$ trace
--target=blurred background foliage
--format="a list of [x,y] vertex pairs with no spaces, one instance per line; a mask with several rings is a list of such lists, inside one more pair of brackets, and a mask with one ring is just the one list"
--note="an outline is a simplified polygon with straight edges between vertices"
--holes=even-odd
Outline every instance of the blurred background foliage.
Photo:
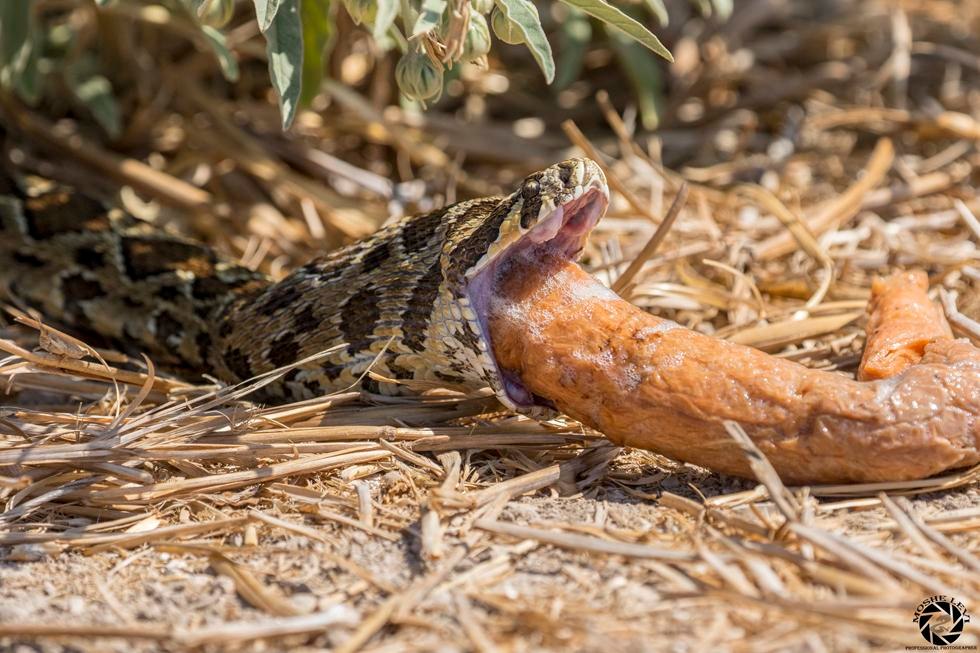
[[[603,122],[602,113],[582,105],[599,89],[608,89],[610,101],[625,108],[630,128],[657,129],[676,108],[667,100],[673,47],[699,34],[711,35],[734,14],[729,0],[382,0],[33,0],[0,3],[0,112],[8,129],[18,123],[27,153],[47,147],[35,164],[66,147],[74,136],[184,179],[203,164],[213,174],[215,160],[230,153],[240,162],[233,174],[191,180],[199,186],[246,171],[285,212],[295,214],[305,189],[285,198],[270,186],[281,177],[240,161],[263,154],[292,167],[306,165],[302,173],[343,189],[343,194],[385,200],[392,215],[453,197],[492,193],[515,177],[558,157],[557,129],[564,119],[584,120],[585,127]],[[132,178],[112,167],[107,177],[92,174],[89,167],[65,164],[41,172],[85,184],[111,199]],[[413,115],[441,133],[436,142],[454,144],[444,153],[390,123],[413,123]],[[397,177],[406,183],[392,184],[354,172],[354,187],[345,187],[346,162],[379,177]],[[342,229],[335,235],[330,219],[322,238],[337,244],[368,229]],[[465,158],[494,165],[476,177],[463,172]],[[320,211],[336,208],[331,198],[317,197]],[[314,149],[321,163],[296,163]],[[370,213],[372,225],[383,218],[362,204],[355,210]],[[135,186],[158,200],[159,187]],[[31,130],[22,121],[42,121]],[[298,147],[303,155],[283,154]],[[448,178],[453,190],[442,193]],[[483,125],[477,132],[464,125]]]
[[[973,114],[977,106],[978,4],[967,0],[738,0],[505,0],[278,0],[33,0],[0,2],[0,127],[17,134],[7,141],[25,168],[81,185],[146,218],[159,220],[265,266],[290,265],[308,255],[364,235],[394,216],[468,197],[503,192],[512,181],[565,155],[583,134],[594,146],[593,157],[620,156],[629,169],[648,159],[708,188],[780,178],[797,150],[813,146],[804,128],[809,118],[837,107],[890,107],[910,111],[907,121],[947,110]],[[847,140],[831,130],[826,152],[861,150],[868,138]],[[830,167],[834,160],[822,151],[811,163]],[[846,180],[847,174],[827,169],[827,178]],[[185,219],[188,210],[216,219]]]
[[[525,46],[550,85],[558,77],[557,89],[567,88],[581,73],[587,49],[596,40],[608,38],[635,90],[647,126],[655,125],[659,75],[654,54],[669,60],[672,55],[644,23],[668,24],[669,14],[662,0],[625,3],[622,9],[603,0],[566,0],[538,3],[525,0],[178,0],[155,2],[116,0],[82,0],[62,2],[33,1],[0,3],[0,84],[29,104],[66,91],[115,139],[123,129],[113,84],[121,75],[119,56],[166,57],[168,48],[155,49],[151,43],[121,42],[120,29],[128,22],[162,25],[170,35],[211,51],[226,81],[234,83],[240,78],[239,67],[230,45],[238,45],[257,29],[264,41],[270,81],[276,93],[284,128],[292,124],[299,106],[308,106],[316,96],[334,48],[346,53],[365,40],[377,60],[392,52],[397,59],[393,76],[404,101],[437,102],[447,82],[458,77],[460,64],[470,63],[485,69],[494,43]],[[727,0],[697,2],[700,12],[725,16],[732,10]],[[546,27],[563,44],[557,66]],[[347,23],[363,27],[359,30],[344,29]]]

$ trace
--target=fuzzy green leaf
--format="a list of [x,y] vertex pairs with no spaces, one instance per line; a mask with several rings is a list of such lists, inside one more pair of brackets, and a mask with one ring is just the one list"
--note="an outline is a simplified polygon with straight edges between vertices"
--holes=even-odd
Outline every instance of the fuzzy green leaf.
[[398,0],[378,0],[377,14],[373,26],[372,34],[376,42],[382,42],[385,38],[389,30],[392,26],[399,12],[400,8]]
[[201,30],[203,34],[207,39],[213,50],[219,63],[223,76],[229,81],[233,82],[237,80],[239,75],[237,60],[232,52],[228,48],[224,34],[212,27],[208,26],[201,26]]
[[300,105],[308,105],[319,91],[324,72],[324,57],[333,36],[333,21],[330,14],[332,7],[332,0],[301,0],[301,16],[304,54],[302,68],[302,87]]
[[121,132],[121,118],[119,108],[116,102],[111,84],[107,78],[99,74],[85,75],[80,74],[74,69],[70,68],[64,77],[72,93],[81,102],[110,137],[117,138]]
[[282,0],[275,18],[265,33],[267,44],[268,63],[272,84],[277,94],[282,121],[283,129],[287,128],[292,124],[298,105],[302,83],[303,49],[302,27],[300,20],[299,0]]
[[[183,0],[184,5],[192,12],[195,17],[199,17],[204,7],[211,0]],[[103,3],[111,0],[102,0]]]
[[447,0],[423,0],[420,13],[412,32],[412,37],[416,37],[429,32],[437,26],[440,22],[447,5]]
[[561,0],[567,4],[577,8],[615,29],[619,30],[669,61],[673,61],[672,55],[656,36],[647,30],[643,25],[615,7],[602,0]]
[[669,23],[669,16],[663,0],[643,0],[643,3],[652,14],[657,18],[658,22],[661,26],[667,26]]
[[0,85],[14,89],[19,97],[29,104],[37,103],[40,92],[40,76],[38,66],[41,34],[35,25],[29,2],[0,2]]
[[657,59],[651,52],[626,35],[614,30],[609,30],[610,43],[633,88],[643,127],[648,130],[656,129],[660,120],[659,112],[663,103],[662,92],[662,76]]
[[31,10],[29,2],[11,1],[13,2],[0,2],[0,64],[5,70],[5,77],[23,68],[31,50]]
[[254,0],[256,15],[260,30],[265,33],[272,25],[280,9],[288,3],[281,0]]
[[543,72],[546,80],[549,84],[553,81],[555,74],[555,66],[551,48],[542,27],[536,6],[530,0],[497,0],[497,6],[504,12],[505,16],[516,24],[524,36],[526,45],[529,49]]
[[585,56],[592,38],[592,25],[588,16],[576,9],[569,7],[569,15],[561,24],[559,31],[557,74],[554,82],[556,90],[562,90],[566,88],[579,78],[582,69]]
[[733,0],[714,0],[714,10],[716,15],[722,20],[727,20],[731,15],[733,11]]
[[40,41],[42,37],[38,28],[32,29],[31,46],[21,69],[16,73],[14,82],[17,95],[26,103],[32,106],[37,104],[41,96],[41,79],[39,50],[41,49]]

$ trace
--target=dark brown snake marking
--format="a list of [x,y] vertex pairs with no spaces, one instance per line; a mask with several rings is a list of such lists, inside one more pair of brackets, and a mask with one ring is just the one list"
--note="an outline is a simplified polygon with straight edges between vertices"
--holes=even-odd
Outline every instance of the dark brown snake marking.
[[[468,293],[468,283],[548,216],[589,192],[604,199],[607,193],[603,175],[593,161],[572,158],[526,178],[511,195],[470,200],[393,223],[368,238],[314,260],[275,284],[263,275],[226,260],[204,245],[170,234],[73,189],[45,179],[0,173],[0,295],[34,308],[63,325],[104,336],[125,349],[144,351],[160,363],[238,382],[344,344],[340,350],[291,370],[268,390],[275,399],[304,399],[353,385],[368,367],[385,378],[427,381],[465,388],[490,386],[511,407]],[[391,394],[404,392],[404,385],[369,381],[369,389]]]

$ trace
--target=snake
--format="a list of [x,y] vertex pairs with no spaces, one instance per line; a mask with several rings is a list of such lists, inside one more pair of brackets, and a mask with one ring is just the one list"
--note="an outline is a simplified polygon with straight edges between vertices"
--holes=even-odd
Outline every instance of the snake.
[[590,232],[607,208],[610,194],[600,165],[588,158],[570,158],[527,176],[507,195],[470,199],[392,222],[364,239],[326,253],[276,281],[202,244],[142,220],[79,189],[53,180],[12,170],[0,171],[0,298],[35,310],[73,332],[98,335],[129,354],[141,352],[179,372],[211,376],[233,385],[280,369],[284,371],[263,389],[263,399],[279,402],[302,400],[353,387],[384,395],[406,394],[434,385],[463,390],[491,389],[505,407],[539,418],[553,411],[547,400],[531,393],[494,361],[486,320],[496,274],[525,249],[547,243],[552,251],[573,260],[580,255]]

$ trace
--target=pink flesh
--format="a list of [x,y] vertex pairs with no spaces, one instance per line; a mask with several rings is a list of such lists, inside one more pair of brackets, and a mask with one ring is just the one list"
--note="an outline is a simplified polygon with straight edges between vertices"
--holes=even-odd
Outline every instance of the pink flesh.
[[542,243],[550,241],[556,237],[564,225],[564,207],[558,207],[551,215],[532,229],[525,237],[530,239],[533,243]]
[[[502,270],[506,270],[507,261],[520,254],[534,256],[536,252],[531,250],[541,249],[568,259],[575,259],[580,254],[589,233],[603,214],[608,203],[606,195],[598,189],[588,191],[578,198],[559,207],[471,279],[467,288],[469,299],[478,319],[485,341],[490,342],[487,314],[496,275]],[[517,407],[549,405],[549,401],[533,396],[515,376],[501,369],[498,364],[497,371],[509,400]]]

